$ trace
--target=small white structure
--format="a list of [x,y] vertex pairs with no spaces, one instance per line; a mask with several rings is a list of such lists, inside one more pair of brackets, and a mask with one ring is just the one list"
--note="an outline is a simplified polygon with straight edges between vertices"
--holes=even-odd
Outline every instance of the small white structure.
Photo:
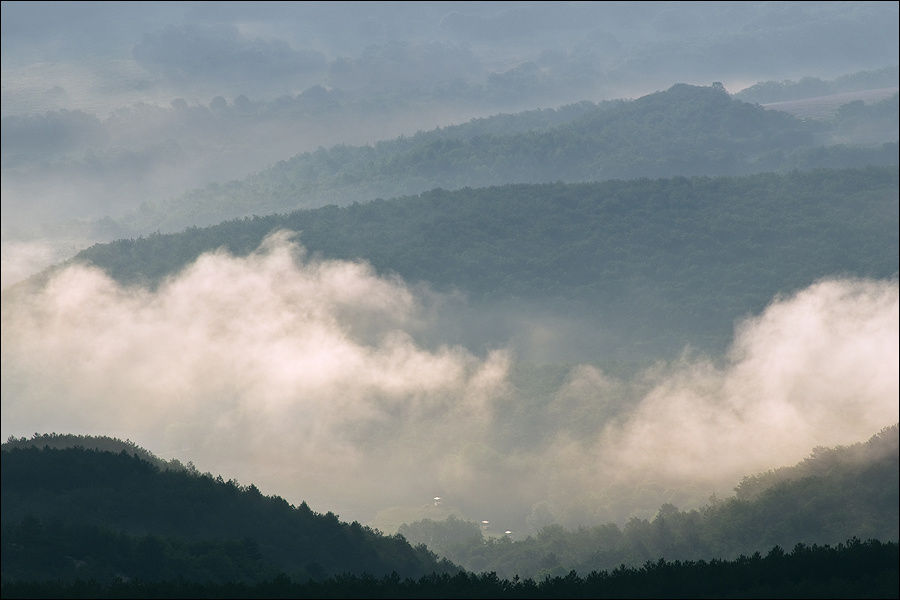
[[482,520],[480,525],[482,531],[486,531],[489,529],[490,523],[490,522],[486,520]]
[[434,506],[440,506],[442,499],[441,497],[437,496],[436,495],[433,499]]

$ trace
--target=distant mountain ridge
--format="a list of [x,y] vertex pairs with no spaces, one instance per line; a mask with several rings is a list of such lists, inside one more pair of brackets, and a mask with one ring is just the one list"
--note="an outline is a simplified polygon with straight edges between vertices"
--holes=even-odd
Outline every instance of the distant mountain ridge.
[[841,76],[833,80],[824,80],[814,77],[805,77],[797,81],[788,80],[782,81],[767,81],[759,82],[736,93],[734,97],[743,101],[763,104],[789,101],[815,97],[874,89],[897,87],[900,83],[900,68],[896,65],[869,71],[862,71]]
[[855,147],[826,147],[829,125],[811,122],[734,99],[721,86],[703,87],[678,84],[666,90],[631,101],[609,102],[592,107],[582,104],[554,113],[534,113],[528,118],[486,119],[369,146],[341,146],[301,154],[245,179],[210,186],[164,202],[147,205],[120,222],[128,231],[175,231],[185,227],[208,225],[233,218],[420,193],[436,187],[451,189],[515,183],[576,182],[625,178],[706,175],[733,175],[806,168],[897,164],[896,137],[885,131],[887,146]]

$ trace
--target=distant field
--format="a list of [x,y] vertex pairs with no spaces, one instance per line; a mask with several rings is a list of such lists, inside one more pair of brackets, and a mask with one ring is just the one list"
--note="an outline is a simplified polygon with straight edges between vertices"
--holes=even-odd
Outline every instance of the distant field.
[[834,116],[840,106],[857,100],[861,100],[867,103],[878,102],[898,93],[898,87],[891,87],[833,94],[825,96],[763,104],[765,108],[789,113],[801,118],[820,119],[829,119]]

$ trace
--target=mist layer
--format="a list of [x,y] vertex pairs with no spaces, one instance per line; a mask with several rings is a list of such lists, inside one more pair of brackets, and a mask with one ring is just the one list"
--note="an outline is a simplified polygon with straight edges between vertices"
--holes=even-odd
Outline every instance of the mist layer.
[[[470,516],[539,526],[553,520],[569,524],[616,520],[653,511],[665,500],[686,508],[735,485],[742,475],[800,461],[815,446],[857,442],[898,420],[898,285],[896,281],[829,280],[773,302],[764,312],[740,324],[729,355],[715,359],[687,356],[647,371],[633,381],[617,381],[591,365],[574,366],[562,386],[532,407],[526,407],[510,373],[514,356],[499,339],[495,351],[477,354],[463,347],[416,341],[423,330],[434,336],[433,311],[425,308],[433,294],[378,275],[365,263],[321,260],[307,255],[289,233],[270,235],[257,252],[239,259],[224,252],[209,253],[155,289],[119,286],[98,269],[76,264],[58,272],[38,289],[4,291],[2,309],[2,437],[45,431],[99,434],[128,438],[164,456],[193,461],[199,468],[257,485],[265,492],[366,521],[387,507],[417,506],[438,494]],[[513,435],[529,410],[557,415],[557,426],[519,436]]]

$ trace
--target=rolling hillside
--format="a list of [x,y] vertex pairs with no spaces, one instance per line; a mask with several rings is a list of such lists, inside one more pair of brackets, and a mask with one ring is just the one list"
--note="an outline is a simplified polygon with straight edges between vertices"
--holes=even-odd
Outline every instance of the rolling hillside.
[[[357,523],[341,523],[333,513],[315,514],[304,504],[294,507],[281,498],[262,496],[257,489],[188,470],[164,471],[125,451],[118,454],[75,447],[65,448],[37,447],[46,436],[8,441],[2,448],[2,583],[94,580],[93,586],[177,581],[182,591],[189,582],[206,586],[287,586],[289,582],[324,581],[335,589],[356,581],[374,586],[377,578],[388,574],[415,579],[435,573],[420,584],[445,585],[459,569],[420,546],[413,548],[407,542],[423,544],[476,572],[491,571],[508,580],[516,576],[545,581],[572,571],[593,577],[615,568],[620,577],[627,569],[678,558],[672,566],[704,568],[704,559],[720,565],[741,555],[739,565],[778,544],[769,554],[765,565],[786,557],[781,548],[794,548],[794,556],[810,557],[826,550],[813,544],[832,544],[852,538],[839,552],[867,550],[874,558],[882,544],[860,544],[857,538],[896,542],[898,535],[898,428],[894,424],[863,443],[828,449],[820,448],[799,465],[743,479],[732,499],[714,499],[701,510],[683,511],[664,504],[654,520],[632,519],[622,527],[610,524],[571,531],[556,525],[545,526],[537,535],[514,541],[508,537],[483,538],[478,525],[452,518],[442,522],[423,521],[402,526],[400,536],[386,537]],[[793,563],[790,578],[799,577],[806,567]],[[478,581],[456,577],[457,584],[477,587]],[[61,447],[66,436],[52,436]],[[93,445],[91,437],[79,441]]]
[[600,181],[619,178],[728,175],[818,167],[858,167],[873,164],[897,164],[896,134],[866,147],[828,146],[830,124],[808,121],[733,99],[722,87],[700,87],[678,84],[667,90],[631,101],[603,103],[590,109],[583,104],[568,109],[523,117],[497,117],[368,146],[340,146],[301,154],[240,181],[211,185],[172,200],[146,204],[119,224],[138,232],[171,231],[241,217],[419,193],[437,187],[449,189],[517,183]]
[[614,568],[621,564],[634,565],[659,558],[686,560],[716,557],[727,559],[769,549],[776,544],[788,549],[798,543],[836,543],[852,537],[897,541],[900,534],[898,519],[898,428],[895,424],[864,442],[844,447],[818,448],[801,464],[744,478],[732,498],[716,499],[700,510],[682,511],[670,504],[662,506],[654,520],[632,519],[622,527],[612,524],[568,531],[557,525],[545,526],[537,535],[514,541],[505,537],[484,538],[477,524],[452,518],[442,521],[425,520],[403,525],[399,532],[413,543],[421,543],[472,571],[496,571],[501,577],[563,575],[573,568],[580,573]]
[[336,515],[314,513],[304,502],[295,507],[280,497],[264,497],[254,485],[244,486],[190,470],[160,470],[156,465],[126,451],[117,453],[89,450],[79,446],[62,449],[30,446],[23,439],[2,448],[2,570],[4,583],[14,580],[46,579],[111,581],[115,578],[183,579],[208,582],[242,581],[255,582],[282,572],[298,578],[320,578],[343,573],[366,573],[378,576],[393,573],[415,577],[433,573],[455,573],[458,569],[421,548],[415,550],[402,537],[387,537],[358,523],[341,523]]
[[[343,207],[331,207],[229,222],[212,227],[96,245],[75,257],[98,266],[122,283],[156,285],[204,253],[222,247],[239,256],[254,252],[266,235],[280,228],[300,232],[299,240],[310,252],[328,258],[368,260],[380,273],[396,273],[410,283],[425,282],[441,291],[460,290],[469,296],[474,334],[460,333],[459,343],[494,343],[510,333],[504,320],[515,314],[580,316],[583,324],[568,344],[584,346],[586,356],[649,360],[678,351],[687,344],[709,351],[725,348],[736,320],[761,309],[777,294],[791,292],[826,276],[891,277],[897,272],[898,234],[897,167],[801,172],[734,177],[619,181],[584,184],[515,185],[455,191],[435,190],[421,195]],[[479,315],[474,311],[503,303],[504,310]]]

